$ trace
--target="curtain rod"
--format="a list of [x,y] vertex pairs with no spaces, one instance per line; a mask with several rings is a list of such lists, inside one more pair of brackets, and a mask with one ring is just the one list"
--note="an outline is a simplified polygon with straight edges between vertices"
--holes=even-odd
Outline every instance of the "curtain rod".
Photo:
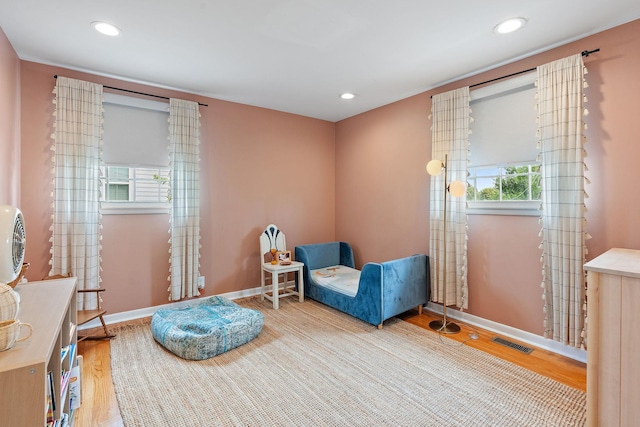
[[[103,88],[104,88],[121,91],[129,93],[135,94],[152,97],[168,100],[170,100],[170,98],[168,97],[157,95],[142,92],[125,89],[110,86],[104,85],[103,84]],[[206,104],[198,102],[198,105],[208,107],[208,104]],[[54,79],[57,79],[58,75],[53,75]]]
[[[530,72],[534,71],[538,68],[536,67],[520,71],[503,76],[492,79],[482,82],[474,84],[469,86],[470,89],[474,87],[479,86],[497,81],[507,78]],[[589,55],[600,51],[600,49],[598,48],[590,51],[586,50],[581,52],[582,57],[588,57]]]

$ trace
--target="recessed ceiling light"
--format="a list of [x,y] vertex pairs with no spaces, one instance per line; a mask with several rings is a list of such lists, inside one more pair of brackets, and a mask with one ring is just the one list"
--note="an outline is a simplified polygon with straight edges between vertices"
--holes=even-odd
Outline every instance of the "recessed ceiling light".
[[91,25],[95,30],[105,35],[112,36],[118,36],[121,32],[118,28],[111,24],[104,22],[99,21],[95,21],[91,23]]
[[356,95],[352,93],[342,93],[340,96],[341,99],[348,100],[352,99],[356,97]]
[[505,34],[513,32],[523,27],[526,23],[526,19],[518,17],[519,18],[511,18],[504,21],[500,23],[494,28],[494,32],[501,34]]

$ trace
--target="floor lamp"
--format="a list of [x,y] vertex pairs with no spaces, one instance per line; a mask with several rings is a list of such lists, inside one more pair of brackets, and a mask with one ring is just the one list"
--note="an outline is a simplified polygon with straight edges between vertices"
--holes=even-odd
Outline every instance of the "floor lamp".
[[433,330],[446,334],[454,334],[460,332],[460,326],[452,322],[448,322],[446,313],[447,307],[447,195],[450,194],[455,197],[459,197],[465,194],[466,190],[464,182],[458,181],[454,181],[448,184],[447,179],[447,154],[444,161],[438,160],[432,160],[428,163],[426,168],[428,173],[432,176],[437,176],[444,170],[444,194],[443,225],[444,231],[443,250],[444,254],[443,259],[444,268],[443,275],[443,319],[431,321],[428,326]]

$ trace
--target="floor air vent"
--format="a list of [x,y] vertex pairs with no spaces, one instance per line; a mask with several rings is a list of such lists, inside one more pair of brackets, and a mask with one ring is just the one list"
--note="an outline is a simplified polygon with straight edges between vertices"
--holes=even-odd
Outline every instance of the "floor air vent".
[[493,337],[492,341],[511,348],[526,354],[530,354],[533,350],[533,348],[528,347],[515,343],[512,342],[499,337]]

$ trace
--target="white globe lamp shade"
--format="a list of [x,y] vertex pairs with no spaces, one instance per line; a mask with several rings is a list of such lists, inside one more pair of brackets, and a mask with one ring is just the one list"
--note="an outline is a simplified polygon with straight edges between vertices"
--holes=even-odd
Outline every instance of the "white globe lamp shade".
[[426,169],[430,176],[436,176],[440,174],[442,171],[443,165],[442,161],[438,160],[432,160],[427,164]]
[[455,197],[459,197],[463,196],[466,192],[466,184],[461,181],[454,181],[449,184],[449,191],[451,195]]

